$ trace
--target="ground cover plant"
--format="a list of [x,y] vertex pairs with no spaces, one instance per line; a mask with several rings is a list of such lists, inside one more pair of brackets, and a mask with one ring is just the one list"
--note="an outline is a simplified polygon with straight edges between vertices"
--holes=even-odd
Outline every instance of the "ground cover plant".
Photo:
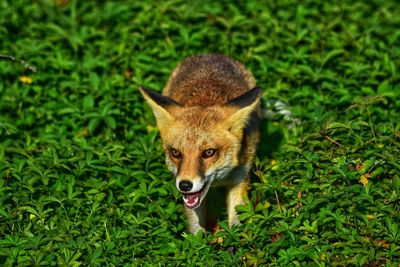
[[[16,1],[0,1],[0,263],[6,266],[60,265],[73,266],[143,266],[162,265],[205,266],[247,265],[328,266],[399,266],[400,262],[400,73],[400,3],[396,1],[177,1],[75,1],[61,0]],[[174,66],[186,56],[209,52],[226,54],[244,63],[253,73],[263,91],[263,108],[265,116],[262,126],[262,140],[253,173],[248,205],[239,207],[241,225],[233,229],[228,228],[225,214],[221,214],[217,232],[194,236],[187,233],[181,197],[175,188],[174,179],[167,171],[154,118],[138,92],[138,85],[142,84],[160,91]],[[271,113],[280,109],[281,101],[292,114]],[[236,247],[236,252],[231,256],[228,250]]]

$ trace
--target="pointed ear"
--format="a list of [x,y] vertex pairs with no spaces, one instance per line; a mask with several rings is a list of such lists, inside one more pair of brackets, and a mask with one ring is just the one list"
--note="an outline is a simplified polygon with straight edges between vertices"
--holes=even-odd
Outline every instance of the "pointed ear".
[[226,107],[232,107],[238,109],[228,118],[228,130],[237,135],[241,136],[245,127],[250,120],[253,112],[256,111],[259,106],[260,95],[262,91],[261,89],[256,87],[249,91],[233,99],[226,103]]
[[168,97],[160,94],[142,86],[140,86],[139,89],[146,101],[152,109],[157,121],[157,123],[159,127],[160,128],[171,123],[173,120],[172,116],[168,110],[168,108],[172,107],[173,106],[180,106],[180,104]]

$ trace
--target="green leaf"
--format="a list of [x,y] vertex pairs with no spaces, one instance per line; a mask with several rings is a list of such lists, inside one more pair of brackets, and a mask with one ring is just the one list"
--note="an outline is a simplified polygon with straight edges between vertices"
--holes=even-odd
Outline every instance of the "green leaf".
[[341,128],[345,128],[351,130],[351,127],[344,123],[338,122],[333,122],[329,123],[326,127],[326,129],[330,130],[329,129]]
[[98,127],[101,121],[101,118],[99,117],[95,117],[93,118],[89,121],[88,128],[90,132],[90,133],[94,133],[95,131]]
[[116,128],[116,119],[115,121],[114,117],[110,116],[106,116],[105,118],[104,116],[104,120],[106,124],[109,128],[114,129]]
[[85,110],[89,110],[93,108],[94,106],[94,97],[92,95],[88,95],[84,97],[83,102],[83,107]]

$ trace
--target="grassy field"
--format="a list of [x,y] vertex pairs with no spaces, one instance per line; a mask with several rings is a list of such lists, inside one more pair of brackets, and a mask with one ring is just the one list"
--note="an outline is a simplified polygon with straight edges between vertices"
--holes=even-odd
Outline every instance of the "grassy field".
[[[0,266],[147,266],[160,265],[203,266],[283,265],[288,266],[400,266],[400,2],[396,1],[179,1],[93,1],[53,0],[20,1],[2,0],[0,7]],[[277,100],[285,102],[292,115],[286,116],[276,114],[262,123],[262,140],[253,173],[248,205],[239,207],[241,226],[228,229],[225,213],[220,215],[218,232],[194,236],[187,233],[182,200],[167,169],[153,115],[137,90],[139,84],[161,91],[173,67],[186,56],[210,52],[226,54],[244,63],[253,73],[263,91],[264,111],[274,109],[269,104]],[[228,252],[229,246],[238,249],[232,257]]]

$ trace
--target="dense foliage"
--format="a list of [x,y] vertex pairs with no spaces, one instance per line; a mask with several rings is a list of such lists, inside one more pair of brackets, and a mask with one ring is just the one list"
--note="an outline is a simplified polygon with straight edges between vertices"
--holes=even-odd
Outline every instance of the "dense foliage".
[[[400,15],[400,1],[180,1],[89,1],[61,0],[15,1],[0,1],[0,160],[0,262],[7,266],[44,265],[91,266],[144,265],[222,266],[233,265],[342,266],[397,266],[400,262]],[[175,188],[173,177],[166,169],[161,145],[153,116],[137,90],[139,84],[161,90],[174,66],[187,55],[216,52],[234,57],[251,69],[263,91],[264,110],[271,110],[269,103],[285,102],[292,113],[281,117],[278,113],[263,122],[260,150],[254,169],[248,206],[239,207],[241,226],[228,229],[225,213],[221,215],[218,232],[195,236],[187,233],[181,197]],[[232,247],[237,249],[232,257],[227,249]]]

